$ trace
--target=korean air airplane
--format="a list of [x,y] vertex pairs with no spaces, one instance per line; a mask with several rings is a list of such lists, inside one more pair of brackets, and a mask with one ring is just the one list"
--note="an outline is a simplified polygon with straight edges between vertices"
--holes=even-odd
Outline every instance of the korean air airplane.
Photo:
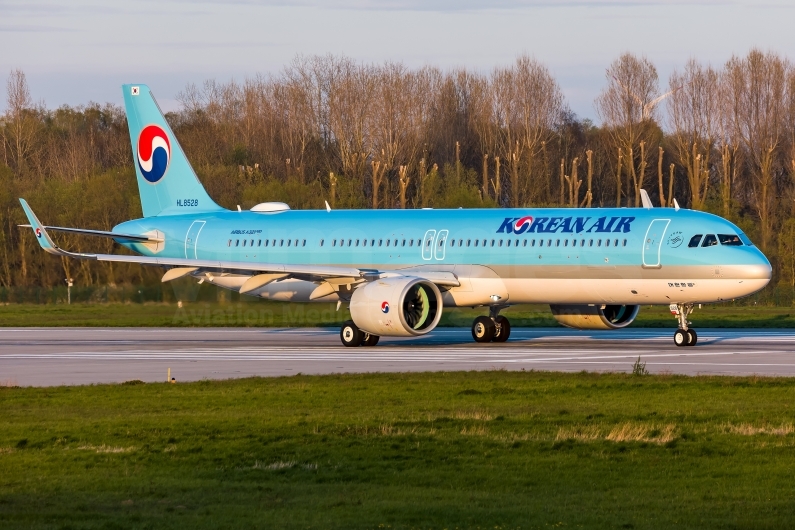
[[[687,319],[697,304],[732,300],[759,291],[771,280],[771,264],[736,225],[715,215],[678,208],[654,208],[643,191],[644,208],[419,210],[335,210],[293,211],[284,203],[265,202],[247,211],[229,211],[217,205],[203,189],[147,85],[123,85],[123,90],[135,167],[144,217],[119,224],[110,232],[42,225],[24,199],[20,202],[43,249],[52,254],[79,259],[136,263],[164,268],[163,283],[186,276],[255,297],[276,301],[349,303],[352,320],[345,322],[339,335],[344,346],[374,346],[381,336],[421,336],[435,329],[446,307],[482,307],[484,313],[472,323],[472,336],[476,342],[504,342],[510,337],[510,321],[499,312],[514,304],[549,304],[553,316],[564,326],[581,329],[621,329],[633,323],[641,305],[668,304],[680,323],[673,337],[677,346],[694,346],[698,338]],[[75,253],[59,248],[47,232],[60,231],[110,238],[136,252],[137,256]]]

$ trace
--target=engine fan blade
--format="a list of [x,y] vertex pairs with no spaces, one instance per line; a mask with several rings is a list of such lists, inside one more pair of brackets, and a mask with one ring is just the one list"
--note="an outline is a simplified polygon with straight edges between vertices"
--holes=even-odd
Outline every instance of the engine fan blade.
[[407,324],[414,329],[418,329],[426,322],[430,309],[429,299],[427,293],[422,285],[417,285],[407,294],[404,305],[404,313]]

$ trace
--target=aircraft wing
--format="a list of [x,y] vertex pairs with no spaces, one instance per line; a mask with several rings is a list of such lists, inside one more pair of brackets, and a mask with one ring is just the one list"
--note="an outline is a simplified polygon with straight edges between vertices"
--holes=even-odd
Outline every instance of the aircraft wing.
[[[51,254],[79,259],[85,259],[110,262],[124,262],[173,268],[163,276],[162,281],[169,281],[198,271],[207,273],[218,272],[248,274],[253,274],[249,285],[244,285],[240,292],[249,291],[276,280],[290,277],[313,281],[322,281],[332,279],[344,279],[348,283],[354,283],[362,280],[367,281],[381,277],[382,271],[371,269],[318,265],[249,262],[123,255],[107,254],[73,253],[62,249],[54,243],[47,231],[48,227],[42,225],[28,204],[24,199],[19,199],[28,219],[33,230],[42,248]],[[410,275],[422,277],[441,286],[459,286],[458,280],[451,272],[428,272]],[[80,234],[80,228],[71,230]],[[393,274],[397,271],[390,271],[386,274]]]

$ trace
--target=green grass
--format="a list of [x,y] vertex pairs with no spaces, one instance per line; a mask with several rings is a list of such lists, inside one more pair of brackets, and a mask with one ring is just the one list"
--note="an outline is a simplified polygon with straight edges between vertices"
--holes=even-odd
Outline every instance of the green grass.
[[50,388],[0,388],[0,528],[744,528],[790,528],[795,517],[795,379],[563,374],[528,372],[345,375],[169,384],[110,385]]
[[[100,326],[166,327],[205,326],[253,326],[258,327],[337,326],[351,317],[344,305],[337,313],[335,304],[305,304],[256,301],[223,303],[188,302],[181,309],[174,303],[82,303],[69,305],[61,304],[16,304],[0,305],[0,326],[10,327],[27,326]],[[691,319],[696,328],[795,328],[795,307],[735,306],[727,305],[706,305],[694,312]],[[515,327],[548,327],[557,325],[547,305],[523,305],[509,308],[504,313]],[[643,306],[633,327],[657,327],[674,329],[677,323],[665,306]],[[476,316],[486,314],[485,308],[470,309],[445,309],[440,326],[469,327]]]

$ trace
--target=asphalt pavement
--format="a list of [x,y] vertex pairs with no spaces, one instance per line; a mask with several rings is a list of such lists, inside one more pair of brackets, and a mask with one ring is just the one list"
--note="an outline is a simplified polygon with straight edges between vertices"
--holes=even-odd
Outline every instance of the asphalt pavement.
[[343,348],[337,330],[329,328],[300,329],[160,328],[0,328],[0,385],[43,386],[122,382],[137,379],[150,382],[167,380],[168,368],[177,382],[255,376],[286,376],[298,374],[481,370],[628,371],[639,356],[651,373],[795,376],[795,330],[724,329],[701,329],[696,347],[676,347],[672,341],[673,329],[628,329],[616,331],[579,331],[560,328],[514,328],[508,343],[474,344],[469,329],[454,328],[438,329],[425,337],[405,339],[385,338],[375,347]]

